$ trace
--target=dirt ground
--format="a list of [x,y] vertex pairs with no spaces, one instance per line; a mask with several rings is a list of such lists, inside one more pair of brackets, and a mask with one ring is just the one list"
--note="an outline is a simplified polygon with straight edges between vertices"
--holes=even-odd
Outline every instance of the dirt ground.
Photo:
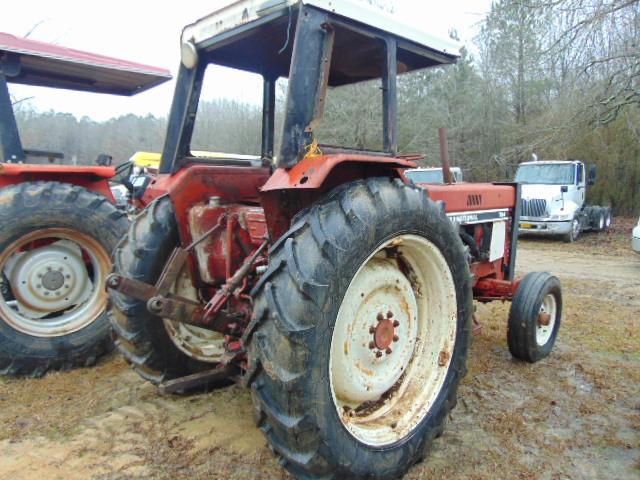
[[[410,471],[407,479],[601,479],[640,479],[640,256],[630,251],[631,220],[622,220],[607,234],[583,236],[575,245],[543,240],[522,240],[517,263],[520,271],[547,270],[561,277],[565,299],[563,323],[555,350],[549,358],[535,365],[512,361],[506,343],[508,304],[478,305],[478,314],[484,328],[473,344],[469,359],[469,372],[460,389],[458,406],[451,415],[444,435],[436,442],[430,458]],[[252,422],[250,393],[238,386],[187,396],[162,396],[130,370],[115,354],[94,368],[52,374],[37,380],[0,378],[0,478],[16,480],[73,479],[183,478],[204,479],[288,479]]]

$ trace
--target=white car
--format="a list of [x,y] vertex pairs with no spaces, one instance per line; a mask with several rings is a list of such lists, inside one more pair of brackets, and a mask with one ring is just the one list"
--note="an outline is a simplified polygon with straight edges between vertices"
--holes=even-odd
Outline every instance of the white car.
[[632,233],[632,247],[635,252],[640,253],[640,218],[637,225],[633,230]]

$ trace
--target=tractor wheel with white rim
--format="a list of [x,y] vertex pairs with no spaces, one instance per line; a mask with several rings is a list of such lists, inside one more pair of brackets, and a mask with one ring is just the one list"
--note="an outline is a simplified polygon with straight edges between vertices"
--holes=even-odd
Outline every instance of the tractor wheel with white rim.
[[254,290],[254,313],[244,339],[250,357],[247,381],[251,388],[258,423],[285,467],[297,478],[391,479],[400,476],[429,452],[433,439],[441,433],[448,414],[455,404],[458,384],[466,372],[465,364],[469,345],[472,308],[471,278],[461,242],[448,218],[423,190],[386,178],[375,178],[343,185],[296,217],[290,230],[271,248],[269,267]]
[[28,182],[4,188],[0,192],[0,267],[2,287],[0,291],[0,373],[8,375],[40,376],[49,370],[91,365],[112,347],[106,310],[105,278],[111,269],[110,253],[126,230],[128,222],[125,216],[103,196],[78,186],[54,182]]
[[560,281],[555,277],[546,272],[531,272],[524,277],[514,297],[510,310],[508,325],[508,344],[511,354],[516,358],[532,363],[536,362],[548,356],[553,348],[560,326],[562,314],[562,297]]
[[[225,351],[223,335],[213,331],[158,317],[149,312],[145,301],[132,298],[111,290],[112,307],[109,312],[116,339],[115,345],[125,358],[142,377],[155,384],[216,367]],[[144,210],[132,221],[127,235],[114,252],[114,270],[117,274],[151,284],[155,284],[174,249],[179,246],[179,234],[171,201],[167,196],[157,200]],[[172,293],[200,302],[199,291],[194,287],[186,263],[172,287]]]

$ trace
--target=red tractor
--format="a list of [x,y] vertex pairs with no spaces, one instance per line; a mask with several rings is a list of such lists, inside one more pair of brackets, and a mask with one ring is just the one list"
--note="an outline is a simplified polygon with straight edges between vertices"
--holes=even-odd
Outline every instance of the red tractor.
[[[0,33],[0,226],[0,374],[40,376],[50,369],[63,369],[92,364],[102,354],[111,349],[110,326],[105,312],[107,303],[104,282],[111,269],[111,252],[126,231],[128,223],[125,213],[116,207],[109,183],[129,169],[129,164],[117,169],[110,165],[110,156],[102,155],[98,166],[55,165],[50,162],[62,159],[63,153],[24,149],[21,141],[7,84],[12,83],[131,96],[168,80],[171,76],[164,70]],[[38,158],[44,158],[45,164],[32,164]]]
[[[159,174],[146,193],[157,199],[132,222],[128,235],[114,252],[115,271],[106,282],[112,293],[112,322],[118,348],[141,376],[168,391],[186,389],[202,381],[239,377],[251,389],[257,422],[286,469],[298,478],[396,478],[426,455],[455,404],[458,385],[464,375],[472,328],[473,301],[514,300],[509,321],[509,344],[514,356],[533,362],[549,354],[561,323],[561,295],[558,280],[543,272],[514,282],[519,196],[517,184],[451,184],[418,188],[403,176],[403,169],[415,167],[416,156],[397,156],[397,73],[453,63],[458,56],[453,46],[400,23],[389,16],[355,1],[292,0],[260,4],[241,0],[183,29],[182,58]],[[254,159],[195,158],[190,145],[205,70],[211,63],[261,74],[264,80],[262,155]],[[314,132],[321,119],[327,88],[381,78],[383,151],[318,146]],[[274,156],[275,81],[282,76],[288,78],[281,145]]]

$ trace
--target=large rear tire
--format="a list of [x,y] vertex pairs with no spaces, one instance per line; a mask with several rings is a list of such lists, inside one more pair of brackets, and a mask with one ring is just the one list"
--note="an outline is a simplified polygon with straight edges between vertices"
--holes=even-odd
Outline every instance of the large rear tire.
[[105,311],[107,304],[104,281],[111,268],[110,253],[127,228],[127,217],[103,196],[78,186],[54,182],[28,182],[4,188],[0,192],[0,268],[2,287],[0,291],[0,374],[38,377],[50,370],[92,365],[102,355],[112,349],[109,324]]
[[[215,367],[224,353],[223,336],[215,332],[160,318],[147,311],[146,302],[128,297],[111,290],[112,307],[109,313],[116,338],[115,345],[125,358],[142,377],[155,384]],[[118,274],[151,284],[155,284],[172,252],[180,244],[173,206],[167,196],[154,202],[134,219],[126,236],[114,251],[114,271]],[[199,301],[198,293],[193,286],[186,267],[179,276],[174,286],[180,295]]]
[[284,466],[297,478],[397,478],[428,453],[433,439],[442,432],[446,417],[455,404],[458,384],[466,372],[472,305],[470,276],[461,242],[446,216],[421,188],[407,186],[398,180],[375,178],[343,185],[294,219],[292,228],[271,248],[269,267],[254,290],[254,313],[244,339],[248,346],[250,367],[247,373],[259,425]]

